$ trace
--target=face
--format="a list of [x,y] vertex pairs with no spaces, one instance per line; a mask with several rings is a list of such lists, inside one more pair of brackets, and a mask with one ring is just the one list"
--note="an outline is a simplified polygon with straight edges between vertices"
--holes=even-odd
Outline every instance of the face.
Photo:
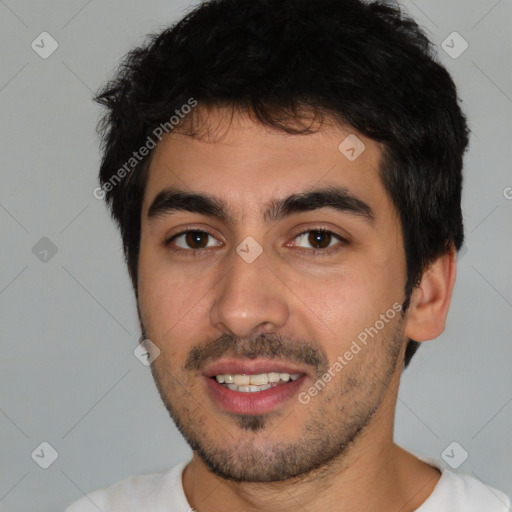
[[314,134],[291,135],[264,127],[239,114],[229,124],[218,110],[208,117],[213,126],[225,128],[213,139],[199,139],[173,133],[157,145],[151,162],[142,211],[138,282],[139,308],[146,337],[161,351],[151,365],[158,391],[180,431],[200,459],[217,475],[239,481],[276,481],[304,474],[340,457],[365,428],[384,419],[378,412],[391,392],[389,384],[399,368],[406,341],[400,306],[404,299],[406,266],[399,220],[378,175],[380,145],[357,133],[366,148],[355,160],[349,140],[338,146],[355,131],[336,125],[322,125]]

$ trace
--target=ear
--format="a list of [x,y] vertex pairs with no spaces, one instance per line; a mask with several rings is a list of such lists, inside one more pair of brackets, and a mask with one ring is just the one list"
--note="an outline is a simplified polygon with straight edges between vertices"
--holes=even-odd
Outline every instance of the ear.
[[444,330],[456,276],[456,251],[453,245],[449,252],[445,253],[432,263],[424,272],[420,284],[413,290],[407,315],[405,334],[408,338],[419,342],[428,340],[438,337]]

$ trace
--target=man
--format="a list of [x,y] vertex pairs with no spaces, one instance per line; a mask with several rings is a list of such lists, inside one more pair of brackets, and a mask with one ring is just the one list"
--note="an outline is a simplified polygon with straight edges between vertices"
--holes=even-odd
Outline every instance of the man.
[[467,476],[456,475],[434,460],[416,457],[393,443],[393,422],[400,377],[420,343],[442,334],[456,277],[456,253],[463,241],[461,207],[462,157],[468,142],[468,131],[450,74],[432,58],[428,41],[417,25],[395,7],[356,0],[218,0],[202,4],[174,26],[154,37],[147,46],[131,51],[115,78],[96,97],[107,109],[102,126],[104,155],[96,197],[105,197],[120,228],[129,272],[137,299],[143,341],[159,393],[177,427],[193,450],[193,458],[161,474],[131,477],[76,501],[67,511],[275,511],[507,511],[511,503],[503,493]]

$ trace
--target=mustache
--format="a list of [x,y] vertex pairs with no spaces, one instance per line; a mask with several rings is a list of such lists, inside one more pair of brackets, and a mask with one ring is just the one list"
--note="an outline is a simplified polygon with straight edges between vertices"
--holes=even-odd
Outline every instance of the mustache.
[[207,341],[200,344],[191,349],[183,366],[183,370],[192,371],[200,371],[209,363],[225,356],[236,356],[251,359],[262,358],[296,363],[311,367],[316,374],[323,375],[329,367],[328,357],[323,349],[305,340],[295,340],[277,333],[265,333],[243,339],[225,334],[213,341]]

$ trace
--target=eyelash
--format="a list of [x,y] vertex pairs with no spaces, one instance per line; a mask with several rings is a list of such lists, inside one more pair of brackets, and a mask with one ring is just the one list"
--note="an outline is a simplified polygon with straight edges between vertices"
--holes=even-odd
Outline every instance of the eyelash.
[[[314,256],[324,256],[329,255],[342,249],[342,247],[350,244],[347,240],[336,233],[330,230],[323,228],[310,228],[303,231],[294,236],[293,240],[295,240],[303,235],[312,232],[319,232],[331,235],[339,240],[339,243],[331,247],[323,249],[310,249],[302,248]],[[171,243],[179,236],[194,232],[208,235],[215,238],[213,234],[206,230],[202,229],[187,229],[173,235],[164,242],[165,246],[170,248],[171,251],[178,254],[186,254],[194,257],[203,255],[209,252],[209,248],[199,249],[192,249],[172,248]]]

